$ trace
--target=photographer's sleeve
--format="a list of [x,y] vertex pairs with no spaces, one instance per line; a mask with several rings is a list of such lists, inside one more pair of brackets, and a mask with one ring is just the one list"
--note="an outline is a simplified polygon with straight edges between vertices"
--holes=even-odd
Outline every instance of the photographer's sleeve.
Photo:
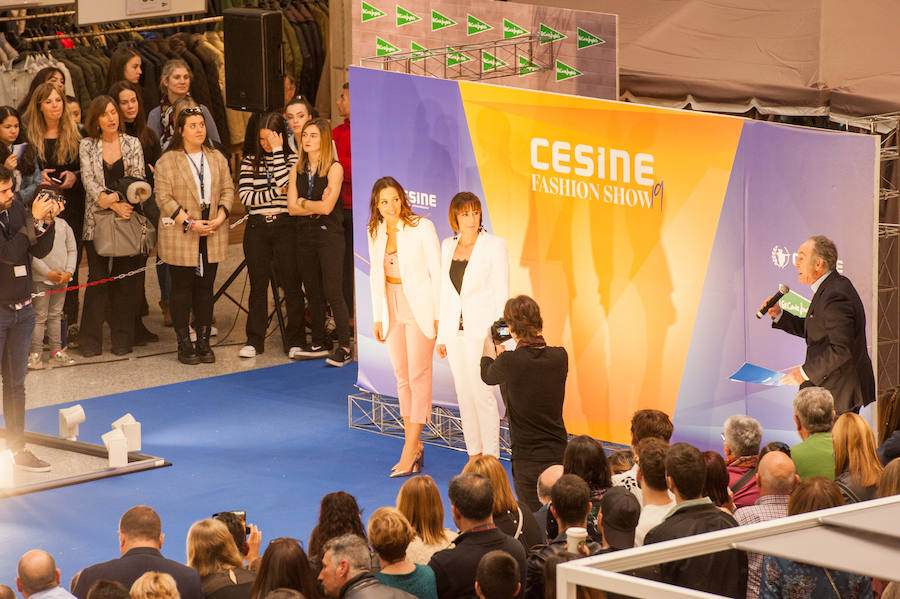
[[503,363],[506,360],[500,360],[499,355],[496,360],[486,356],[482,356],[481,361],[481,377],[483,382],[488,385],[499,385],[507,382],[507,373]]

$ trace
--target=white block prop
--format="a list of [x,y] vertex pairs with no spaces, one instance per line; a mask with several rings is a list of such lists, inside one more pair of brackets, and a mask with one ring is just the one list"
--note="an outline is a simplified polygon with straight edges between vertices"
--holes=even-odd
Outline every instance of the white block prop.
[[126,413],[125,415],[112,423],[112,428],[121,430],[126,438],[128,451],[141,451],[141,426],[140,422],[136,421],[130,413]]
[[76,441],[79,433],[79,424],[85,422],[85,414],[81,404],[59,410],[59,437],[67,440]]
[[14,457],[11,450],[2,450],[0,453],[0,488],[12,488],[14,485]]
[[109,467],[114,468],[123,467],[128,464],[128,455],[127,440],[124,433],[119,429],[113,429],[101,437],[108,451]]

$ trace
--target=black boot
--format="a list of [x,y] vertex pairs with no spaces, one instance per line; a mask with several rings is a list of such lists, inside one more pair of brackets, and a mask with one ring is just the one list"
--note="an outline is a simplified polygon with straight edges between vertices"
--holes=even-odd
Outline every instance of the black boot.
[[193,343],[191,342],[188,328],[181,328],[175,330],[178,344],[178,359],[181,363],[191,365],[196,365],[200,363],[200,359],[195,351]]
[[201,363],[214,363],[216,359],[209,342],[211,330],[211,326],[197,326],[197,340],[195,344],[195,349]]

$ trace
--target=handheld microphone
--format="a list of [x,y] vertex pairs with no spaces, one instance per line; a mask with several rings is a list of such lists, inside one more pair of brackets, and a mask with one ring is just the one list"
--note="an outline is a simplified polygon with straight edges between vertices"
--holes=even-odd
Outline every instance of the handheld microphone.
[[779,284],[779,289],[760,310],[756,314],[756,318],[760,319],[767,313],[769,309],[776,305],[781,298],[790,291],[789,287],[783,284]]

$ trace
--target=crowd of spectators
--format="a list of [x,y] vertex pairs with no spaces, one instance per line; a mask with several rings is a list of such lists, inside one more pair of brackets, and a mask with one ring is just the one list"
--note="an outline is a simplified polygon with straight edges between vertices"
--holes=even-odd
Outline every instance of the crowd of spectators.
[[[244,522],[240,513],[226,512],[193,524],[187,534],[187,565],[162,556],[162,523],[150,506],[134,506],[119,519],[120,557],[74,572],[68,591],[61,587],[61,575],[51,555],[37,548],[22,555],[15,584],[25,599],[276,599],[555,599],[556,565],[569,560],[761,522],[900,493],[900,456],[882,463],[874,435],[865,420],[851,411],[835,419],[833,400],[827,389],[802,388],[793,401],[794,419],[802,441],[792,447],[779,442],[761,445],[766,433],[755,419],[744,415],[729,417],[723,425],[723,454],[669,441],[676,432],[668,415],[655,409],[635,412],[631,425],[633,447],[615,475],[601,444],[587,436],[572,437],[560,464],[548,467],[538,478],[536,492],[542,506],[534,513],[514,495],[507,472],[495,456],[481,455],[450,481],[447,491],[455,531],[444,528],[444,505],[435,482],[427,475],[412,476],[401,488],[394,506],[379,507],[364,523],[356,498],[343,490],[324,495],[306,550],[299,540],[284,537],[271,540],[263,551],[260,530]],[[631,572],[645,578],[734,598],[753,598],[900,597],[900,584],[781,558],[731,549],[670,561]],[[0,599],[15,599],[13,590],[0,586]]]

